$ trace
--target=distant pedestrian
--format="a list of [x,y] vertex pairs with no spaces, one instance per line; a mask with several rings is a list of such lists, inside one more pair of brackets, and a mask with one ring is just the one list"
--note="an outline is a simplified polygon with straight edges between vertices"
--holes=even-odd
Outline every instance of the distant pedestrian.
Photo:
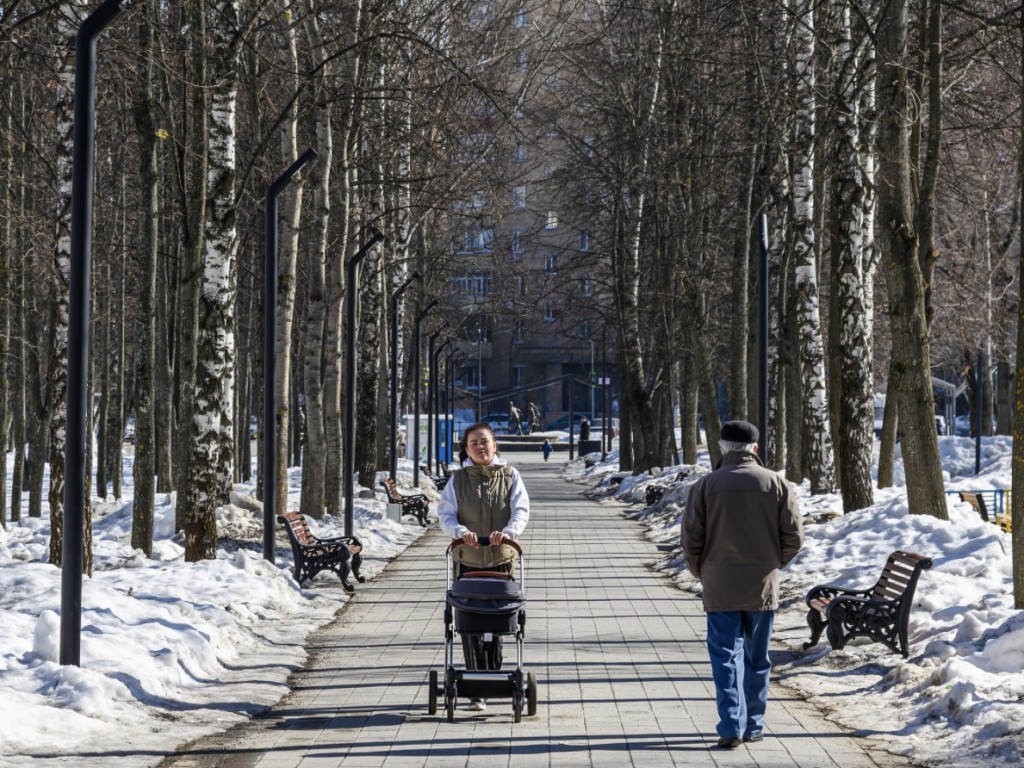
[[547,462],[553,450],[553,447],[548,439],[545,439],[540,449],[543,453],[544,459]]
[[707,643],[716,691],[718,747],[733,750],[743,743],[762,741],[770,671],[769,645],[775,612],[779,603],[779,571],[800,552],[804,539],[800,510],[787,482],[776,473],[764,467],[757,455],[758,429],[745,421],[730,421],[722,426],[720,444],[723,455],[715,470],[706,475],[690,489],[681,527],[682,550],[690,571],[703,583],[702,599],[707,621]]
[[589,441],[591,428],[589,419],[584,415],[581,419],[579,427],[579,441],[581,442]]

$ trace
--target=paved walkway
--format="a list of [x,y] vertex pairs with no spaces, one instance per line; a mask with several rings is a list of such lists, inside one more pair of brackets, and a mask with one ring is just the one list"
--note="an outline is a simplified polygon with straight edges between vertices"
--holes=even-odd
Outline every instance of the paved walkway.
[[[362,586],[337,621],[310,638],[310,668],[293,679],[293,692],[265,717],[188,747],[162,764],[168,768],[326,768],[567,767],[757,766],[765,768],[858,768],[906,764],[884,753],[871,754],[808,706],[780,688],[771,693],[764,742],[725,752],[714,747],[716,717],[704,642],[704,617],[698,602],[649,568],[658,551],[641,537],[639,526],[620,515],[621,505],[589,501],[556,475],[561,462],[547,464],[515,455],[532,495],[532,520],[522,541],[526,552],[527,626],[524,666],[539,677],[538,715],[513,723],[511,700],[493,700],[485,713],[469,712],[461,700],[454,724],[445,719],[442,700],[437,716],[427,715],[427,671],[443,669],[443,551],[447,542],[435,527],[373,581]],[[514,663],[514,644],[508,643],[505,660]]]

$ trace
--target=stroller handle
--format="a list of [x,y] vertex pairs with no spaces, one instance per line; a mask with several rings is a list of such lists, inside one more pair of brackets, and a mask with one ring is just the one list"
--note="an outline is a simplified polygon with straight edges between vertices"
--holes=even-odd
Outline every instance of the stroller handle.
[[[496,546],[505,545],[511,546],[520,555],[522,555],[522,548],[515,540],[505,535],[504,535],[501,542]],[[461,539],[453,539],[447,548],[447,552],[450,553],[459,546],[466,546],[466,542]],[[486,547],[490,543],[484,544]]]

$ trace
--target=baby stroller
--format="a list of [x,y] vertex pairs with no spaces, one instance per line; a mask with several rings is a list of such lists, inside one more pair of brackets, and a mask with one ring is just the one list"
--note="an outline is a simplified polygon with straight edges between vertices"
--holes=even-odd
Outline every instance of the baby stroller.
[[[443,697],[448,721],[453,723],[457,698],[512,698],[514,722],[521,722],[525,703],[527,715],[535,716],[537,707],[537,685],[534,673],[525,674],[523,668],[523,642],[525,627],[525,566],[521,547],[513,540],[506,537],[495,549],[515,552],[507,566],[510,570],[463,570],[460,577],[457,561],[459,547],[466,546],[461,539],[453,540],[446,552],[447,580],[445,614],[445,678],[440,682],[438,670],[431,670],[429,676],[429,714],[436,714],[439,698]],[[514,635],[516,640],[516,663],[514,669],[501,669],[502,659],[501,636]],[[467,669],[456,669],[454,636],[457,631],[468,651]]]

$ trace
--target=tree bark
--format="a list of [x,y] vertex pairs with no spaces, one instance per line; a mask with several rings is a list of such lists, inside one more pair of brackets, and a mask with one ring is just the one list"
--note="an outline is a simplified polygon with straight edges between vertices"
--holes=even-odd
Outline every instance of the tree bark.
[[[921,199],[934,195],[934,176],[939,158],[929,150],[916,200],[911,174],[917,159],[911,156],[909,134],[912,107],[906,72],[911,71],[907,54],[908,13],[906,0],[896,0],[885,7],[879,26],[879,105],[880,115],[879,144],[879,212],[886,229],[883,259],[892,327],[894,373],[900,377],[899,406],[902,447],[910,512],[948,519],[934,419],[926,279],[934,253],[921,251],[921,216],[927,217],[929,205]],[[929,130],[940,130],[937,102],[929,100]],[[930,34],[937,47],[939,29],[932,25]],[[931,90],[942,86],[932,72]],[[936,46],[931,55],[941,55]]]

